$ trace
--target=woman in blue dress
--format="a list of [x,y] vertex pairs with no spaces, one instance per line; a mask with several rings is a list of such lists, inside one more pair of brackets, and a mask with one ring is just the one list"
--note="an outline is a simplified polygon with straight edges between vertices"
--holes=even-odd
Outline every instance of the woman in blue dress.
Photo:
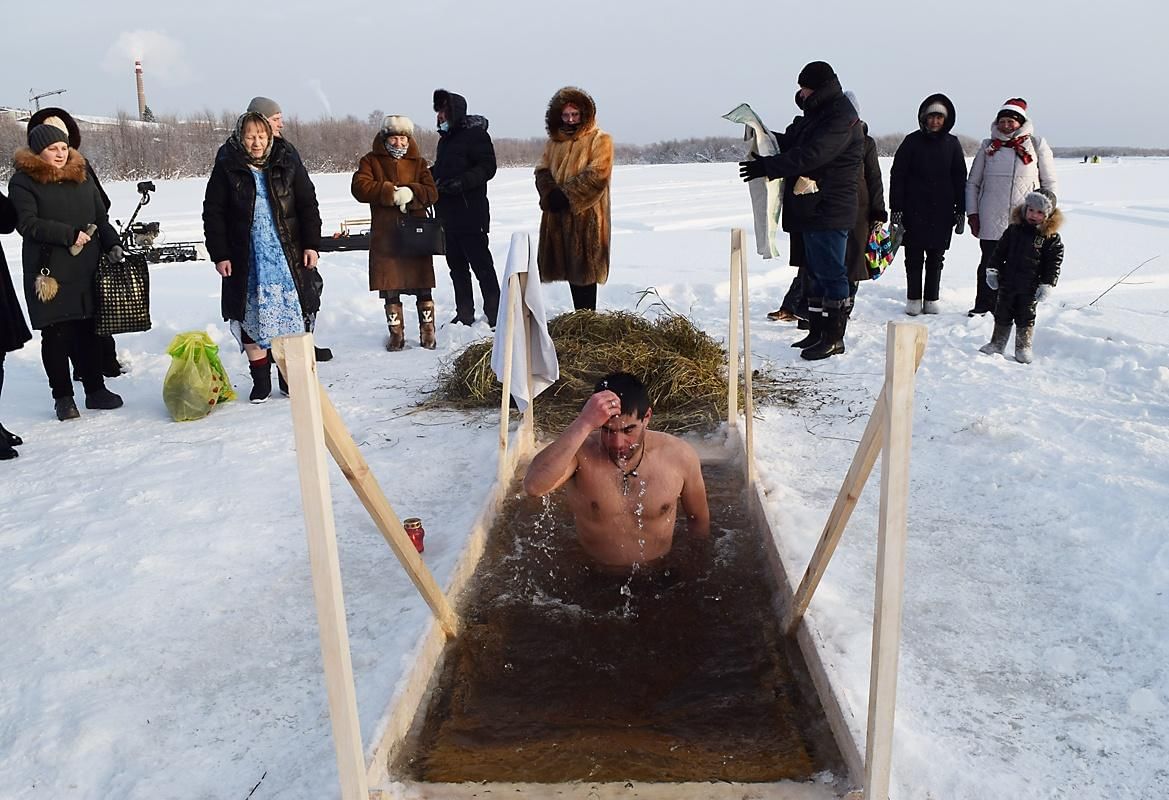
[[204,231],[209,254],[223,280],[222,313],[248,359],[252,378],[251,403],[263,403],[271,393],[270,341],[278,336],[303,333],[305,316],[319,310],[321,279],[316,275],[321,223],[315,195],[301,159],[279,138],[273,137],[271,126],[262,114],[251,112],[240,116],[234,133],[219,150],[206,192],[203,211]]

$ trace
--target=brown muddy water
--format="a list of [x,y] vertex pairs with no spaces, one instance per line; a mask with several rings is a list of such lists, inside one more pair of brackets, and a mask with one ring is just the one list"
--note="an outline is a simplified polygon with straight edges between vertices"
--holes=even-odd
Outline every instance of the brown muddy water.
[[617,576],[596,571],[577,545],[572,520],[559,494],[549,500],[516,496],[508,501],[488,539],[485,553],[460,605],[466,631],[450,647],[423,721],[417,722],[397,761],[395,773],[423,782],[716,781],[763,782],[843,775],[846,771],[796,647],[781,634],[772,604],[774,584],[761,534],[752,529],[743,501],[741,471],[734,466],[703,465],[712,515],[713,542],[707,549],[685,547],[684,523],[679,526],[674,552],[658,568]]

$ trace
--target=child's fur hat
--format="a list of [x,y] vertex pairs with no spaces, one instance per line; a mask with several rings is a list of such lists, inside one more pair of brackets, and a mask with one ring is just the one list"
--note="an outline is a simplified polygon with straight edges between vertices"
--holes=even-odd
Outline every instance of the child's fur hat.
[[1024,204],[1027,209],[1041,211],[1045,217],[1050,217],[1057,206],[1057,199],[1055,194],[1048,189],[1042,188],[1038,188],[1028,193],[1024,199]]

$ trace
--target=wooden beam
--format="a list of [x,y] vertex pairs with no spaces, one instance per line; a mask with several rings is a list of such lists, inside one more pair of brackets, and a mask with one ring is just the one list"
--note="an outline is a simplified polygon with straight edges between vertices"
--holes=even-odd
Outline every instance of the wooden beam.
[[728,380],[727,421],[728,429],[733,429],[738,422],[739,316],[741,266],[743,243],[743,230],[734,227],[731,232],[729,311],[727,354],[728,360]]
[[325,677],[342,800],[368,800],[368,789],[348,637],[328,472],[312,334],[300,334],[273,343],[285,353],[284,373],[289,384],[294,437]]
[[[784,627],[788,634],[794,633],[800,620],[805,613],[836,549],[882,447],[887,416],[887,387],[883,386],[825,525],[822,534],[785,617]],[[924,355],[925,337],[918,338],[914,356],[914,370],[919,366]]]
[[866,745],[865,800],[887,800],[889,794],[902,612],[909,483],[909,465],[913,415],[915,357],[926,336],[925,326],[890,322],[887,329],[887,356],[886,361],[887,413],[882,460],[876,583]]

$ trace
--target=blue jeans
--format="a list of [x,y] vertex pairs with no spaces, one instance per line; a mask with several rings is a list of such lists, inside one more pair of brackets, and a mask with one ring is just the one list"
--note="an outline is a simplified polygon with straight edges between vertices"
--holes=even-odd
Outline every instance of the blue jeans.
[[807,231],[801,233],[810,282],[809,297],[816,297],[836,301],[847,300],[850,296],[850,288],[845,260],[846,248],[849,232],[846,228],[837,230]]

